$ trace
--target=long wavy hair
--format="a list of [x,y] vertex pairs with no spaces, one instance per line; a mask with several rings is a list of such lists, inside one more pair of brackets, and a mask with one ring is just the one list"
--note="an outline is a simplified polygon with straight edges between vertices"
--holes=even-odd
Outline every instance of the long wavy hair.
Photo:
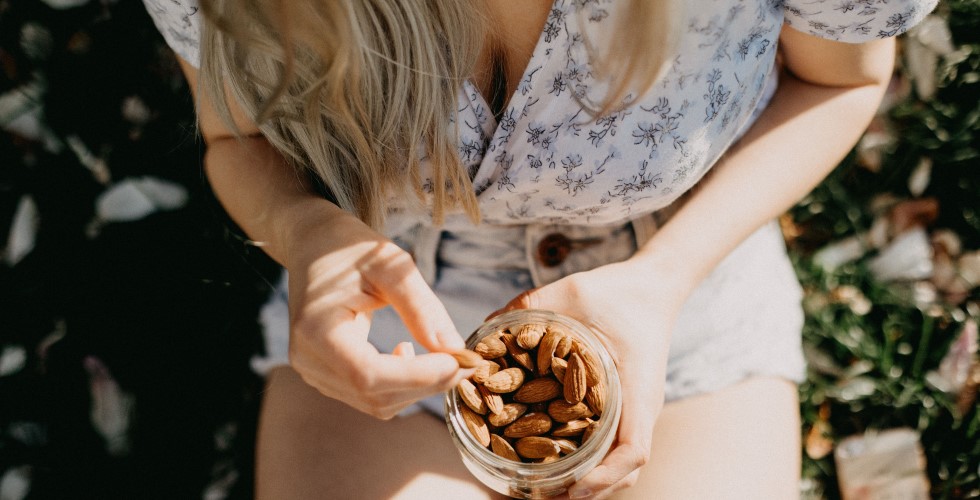
[[[225,123],[236,132],[227,102],[236,102],[293,167],[310,171],[338,205],[377,229],[382,227],[390,198],[423,201],[421,160],[428,161],[431,178],[433,219],[440,224],[448,210],[461,209],[476,223],[480,213],[469,175],[457,155],[454,122],[457,94],[465,79],[472,75],[483,44],[492,29],[480,0],[201,0],[205,20],[202,37],[201,85]],[[625,95],[637,96],[651,87],[666,65],[676,34],[674,10],[682,3],[677,0],[618,0],[630,14],[620,16],[609,47],[589,47],[593,67],[599,75],[617,75],[603,101],[592,109],[595,116],[623,104]]]

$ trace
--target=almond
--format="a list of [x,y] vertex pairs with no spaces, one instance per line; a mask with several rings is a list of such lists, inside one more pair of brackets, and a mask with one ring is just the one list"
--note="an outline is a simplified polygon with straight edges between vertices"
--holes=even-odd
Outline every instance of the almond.
[[484,383],[492,375],[496,373],[500,370],[500,365],[493,361],[487,360],[481,366],[477,367],[470,379],[477,383]]
[[549,326],[542,338],[539,344],[536,358],[538,374],[542,376],[547,375],[551,369],[551,359],[554,355],[555,350],[562,338],[564,338],[564,333]]
[[511,460],[519,462],[521,461],[514,449],[504,438],[493,433],[490,438],[492,443],[490,445],[493,452],[499,456]]
[[593,413],[587,405],[581,402],[575,403],[570,403],[564,400],[556,399],[550,403],[547,411],[553,420],[564,423],[569,421],[591,417]]
[[485,403],[483,398],[474,384],[466,379],[462,379],[457,385],[457,391],[464,404],[477,414],[483,415],[487,413],[487,406]]
[[578,449],[578,444],[574,441],[567,439],[562,438],[558,438],[553,440],[559,447],[560,453],[567,455],[573,452]]
[[514,395],[514,400],[523,403],[537,403],[549,401],[558,397],[562,392],[562,386],[558,381],[549,376],[530,380],[524,383]]
[[515,362],[522,366],[529,371],[534,372],[534,364],[529,353],[524,349],[518,345],[515,336],[511,334],[506,334],[501,337],[502,342],[505,344],[507,351]]
[[520,456],[531,459],[540,458],[544,458],[558,455],[560,450],[559,445],[549,438],[537,436],[520,438],[515,444],[514,448]]
[[505,346],[498,337],[488,336],[480,341],[473,350],[484,359],[491,359],[498,358],[506,354],[507,350]]
[[586,393],[585,400],[586,403],[593,412],[597,415],[601,415],[604,409],[606,389],[604,382],[601,382],[596,385],[590,387]]
[[503,400],[499,394],[496,394],[490,391],[484,386],[480,384],[477,388],[484,403],[486,408],[494,414],[500,414],[503,410],[504,404]]
[[[526,414],[519,418],[504,429],[504,437],[520,438],[545,434],[551,429],[552,421],[548,414],[535,412]],[[478,418],[477,414],[472,414]]]
[[491,391],[497,393],[508,393],[517,390],[524,382],[524,373],[522,369],[516,368],[509,368],[499,371],[490,377],[485,381],[484,386]]
[[545,332],[545,325],[537,324],[525,324],[520,327],[516,334],[516,341],[519,346],[527,350],[529,350],[537,348]]
[[553,430],[552,435],[558,437],[567,437],[581,435],[592,421],[588,419],[581,419],[579,420],[574,420],[563,424],[557,427]]
[[602,380],[602,366],[599,360],[593,352],[580,342],[573,343],[573,352],[579,354],[586,367],[587,385],[590,387],[596,385]]
[[466,349],[459,349],[448,352],[454,357],[461,368],[475,368],[482,365],[485,362],[482,356],[473,351]]
[[508,403],[510,404],[505,404],[500,413],[493,413],[487,417],[490,424],[496,427],[503,427],[509,425],[526,412],[528,408],[527,405],[516,403]]
[[566,358],[571,351],[573,339],[567,335],[561,339],[556,348],[554,356],[561,358]]
[[585,364],[580,356],[577,352],[573,352],[570,356],[564,378],[564,399],[570,403],[576,403],[580,402],[585,398],[587,389],[586,370]]
[[587,442],[591,438],[595,431],[598,427],[598,422],[592,421],[586,428],[582,435],[581,440],[582,445]]
[[487,447],[490,445],[490,437],[489,430],[483,418],[465,406],[461,407],[460,408],[462,416],[466,424],[472,435],[482,446]]
[[567,360],[557,357],[553,357],[551,360],[551,369],[557,379],[563,381],[565,374],[567,366]]

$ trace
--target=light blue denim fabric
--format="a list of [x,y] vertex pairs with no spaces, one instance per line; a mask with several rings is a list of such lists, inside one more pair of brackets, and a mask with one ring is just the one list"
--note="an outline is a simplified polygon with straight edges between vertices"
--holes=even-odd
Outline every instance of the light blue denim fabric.
[[[768,375],[801,382],[805,368],[801,347],[802,311],[800,303],[802,292],[786,254],[779,227],[774,221],[759,230],[728,255],[691,295],[681,310],[671,341],[665,394],[668,401],[722,389],[753,375]],[[474,331],[486,317],[525,290],[552,282],[569,274],[625,259],[635,251],[638,237],[642,241],[653,232],[652,216],[612,227],[530,225],[526,226],[482,226],[472,231],[447,231],[413,227],[394,239],[411,252],[464,337]],[[559,267],[545,267],[537,260],[537,245],[544,236],[557,232],[573,239],[588,239],[599,243],[573,251]],[[369,340],[381,350],[389,353],[397,343],[412,339],[393,310],[386,308],[375,313]],[[420,403],[425,409],[442,414],[442,397],[433,397]]]

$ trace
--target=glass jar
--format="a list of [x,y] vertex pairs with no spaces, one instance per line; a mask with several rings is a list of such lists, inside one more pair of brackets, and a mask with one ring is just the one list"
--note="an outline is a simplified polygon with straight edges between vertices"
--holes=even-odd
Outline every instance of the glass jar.
[[556,323],[591,350],[600,361],[604,372],[606,389],[604,409],[590,438],[576,450],[549,463],[523,463],[503,458],[479,443],[466,426],[461,408],[464,404],[455,388],[446,393],[446,419],[449,431],[467,469],[479,480],[494,491],[517,498],[544,498],[560,494],[598,465],[608,452],[615,437],[619,422],[621,409],[621,387],[615,364],[605,348],[590,329],[573,318],[545,310],[522,309],[507,312],[497,316],[485,323],[466,340],[467,348],[472,349],[484,338],[505,329],[529,323],[546,324]]

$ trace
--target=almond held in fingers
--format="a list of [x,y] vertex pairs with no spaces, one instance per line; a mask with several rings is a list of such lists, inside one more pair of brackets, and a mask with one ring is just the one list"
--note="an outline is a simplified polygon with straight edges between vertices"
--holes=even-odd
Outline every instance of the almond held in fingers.
[[497,337],[490,336],[483,339],[475,346],[474,351],[484,359],[489,360],[502,357],[507,353],[507,349],[504,343]]
[[503,411],[504,403],[501,396],[488,390],[485,386],[481,385],[476,387],[477,388],[484,402],[487,409],[494,414],[499,414]]
[[529,350],[537,348],[545,332],[545,325],[531,323],[523,325],[517,330],[516,337],[517,344],[524,349]]
[[500,457],[519,462],[521,461],[513,447],[502,437],[493,433],[491,436],[491,450]]
[[454,357],[461,368],[476,368],[485,363],[484,358],[475,352],[467,349],[459,349],[448,352]]
[[512,438],[521,438],[531,436],[537,436],[545,434],[551,429],[552,421],[548,414],[535,412],[536,413],[529,413],[519,418],[504,429],[504,436]]
[[489,415],[487,419],[492,426],[499,427],[503,427],[510,424],[525,413],[528,409],[527,405],[516,403],[505,404],[500,413],[493,413]]
[[521,403],[540,403],[549,401],[560,396],[562,392],[562,386],[558,381],[549,376],[526,381],[514,395],[514,400]]
[[547,411],[554,421],[565,423],[574,420],[588,418],[593,416],[593,411],[585,404],[581,402],[575,403],[570,403],[561,399],[557,399],[549,403]]
[[539,343],[536,358],[538,374],[542,376],[546,375],[551,371],[551,359],[554,355],[555,350],[564,335],[560,330],[557,330],[549,326]]
[[506,347],[509,354],[512,360],[532,373],[534,370],[534,364],[530,354],[524,349],[517,344],[517,341],[515,336],[511,334],[506,334],[500,337]]
[[488,361],[476,368],[471,378],[473,382],[483,384],[491,376],[500,370],[500,365],[493,361]]
[[490,443],[490,434],[486,422],[482,417],[465,406],[459,408],[463,419],[472,436],[484,447],[489,447]]
[[467,379],[462,379],[457,385],[457,391],[465,405],[471,409],[474,412],[480,415],[483,415],[487,413],[488,408],[482,396],[475,385]]
[[558,456],[560,451],[559,445],[549,438],[537,436],[520,438],[514,445],[515,449],[520,456],[531,459],[544,458],[554,456]]
[[565,371],[563,393],[565,400],[570,403],[576,403],[580,402],[585,398],[587,389],[587,380],[586,367],[580,355],[573,351],[569,358],[567,367]]
[[483,385],[488,389],[493,392],[501,394],[512,392],[520,388],[524,381],[525,376],[522,369],[514,367],[505,369],[498,372],[488,378]]

